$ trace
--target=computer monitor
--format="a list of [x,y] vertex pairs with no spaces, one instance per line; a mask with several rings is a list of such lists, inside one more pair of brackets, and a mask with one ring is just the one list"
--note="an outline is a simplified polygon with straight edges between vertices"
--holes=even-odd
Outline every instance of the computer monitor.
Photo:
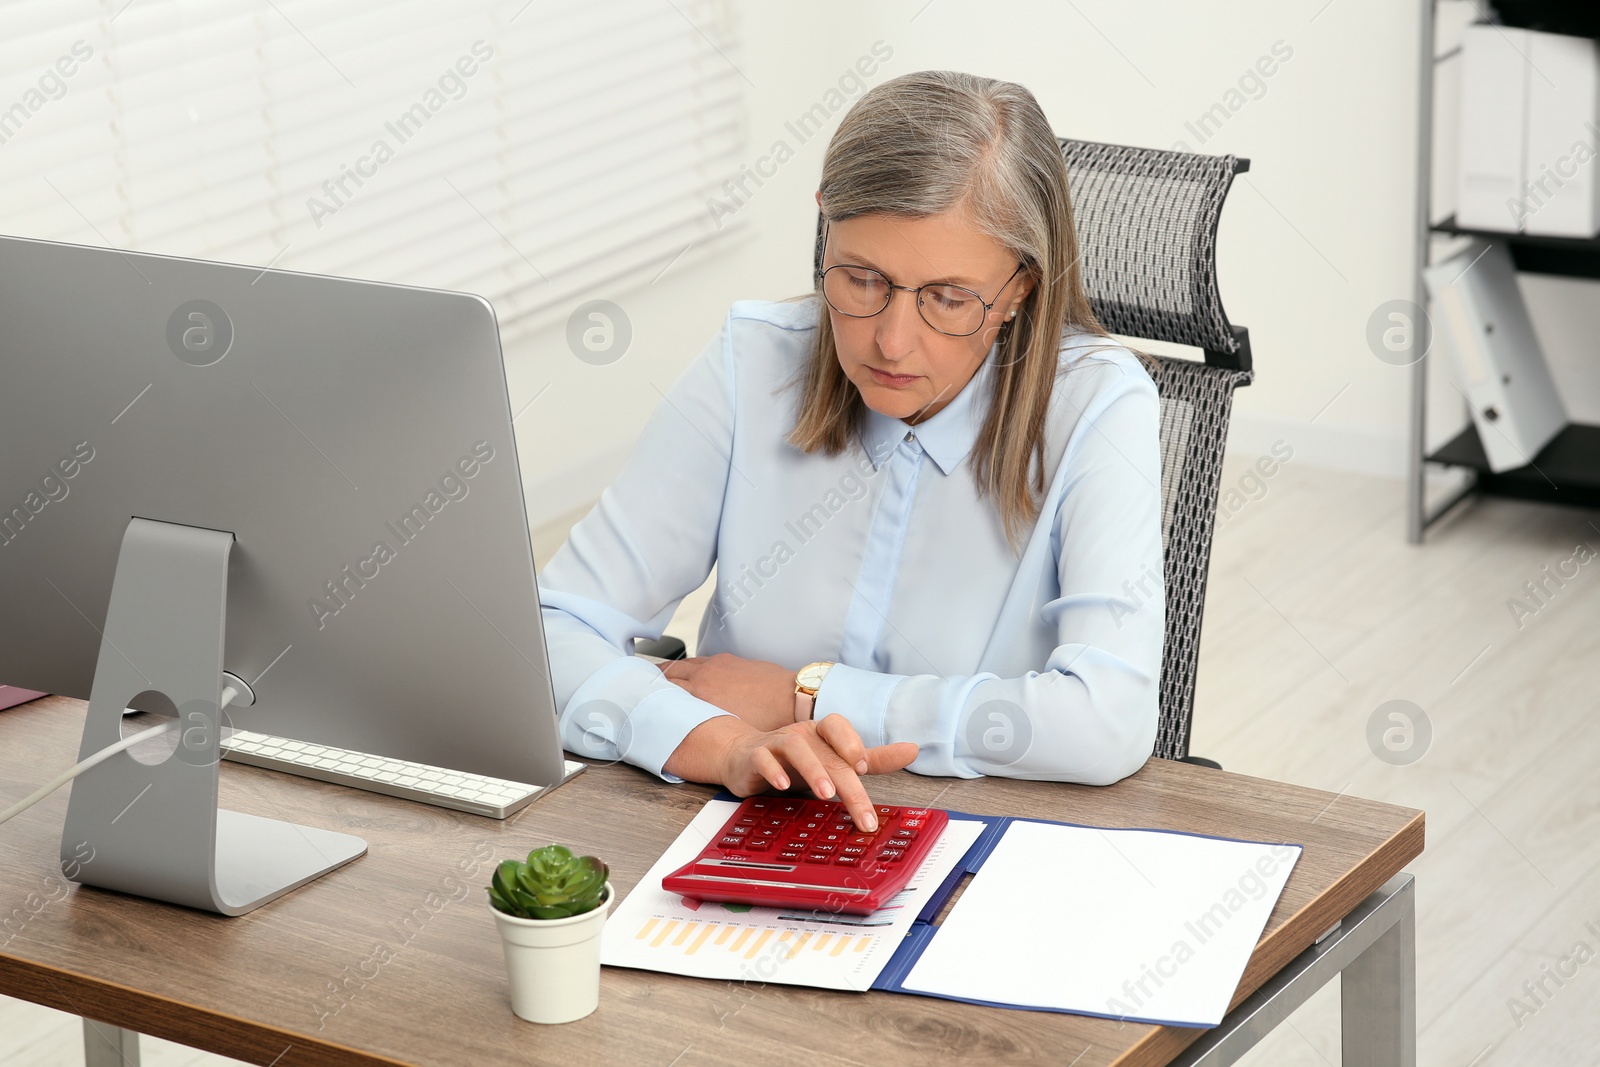
[[[0,682],[89,699],[99,665],[145,677],[151,668],[117,649],[106,627],[114,577],[127,583],[128,618],[141,617],[140,595],[187,605],[179,613],[224,620],[220,665],[247,684],[254,703],[225,709],[225,725],[541,785],[558,783],[564,769],[497,322],[487,301],[469,294],[0,236]],[[173,634],[129,631],[158,665],[179,641]],[[205,570],[225,567],[225,609],[206,588]],[[132,554],[142,579],[118,573],[119,554]],[[75,794],[101,771],[80,777]]]

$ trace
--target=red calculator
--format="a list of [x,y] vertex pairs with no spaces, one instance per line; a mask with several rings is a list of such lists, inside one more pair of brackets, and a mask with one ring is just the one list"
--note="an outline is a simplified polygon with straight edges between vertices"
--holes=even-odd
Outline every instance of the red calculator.
[[943,810],[884,806],[875,807],[879,829],[869,834],[858,829],[841,801],[759,796],[745,799],[714,838],[693,861],[662,879],[663,889],[704,901],[868,914],[880,908],[908,883],[949,821]]

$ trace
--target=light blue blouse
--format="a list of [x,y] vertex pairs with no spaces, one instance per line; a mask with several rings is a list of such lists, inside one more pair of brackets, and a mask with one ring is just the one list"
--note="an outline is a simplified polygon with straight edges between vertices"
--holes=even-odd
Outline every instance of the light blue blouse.
[[625,760],[675,782],[661,767],[689,730],[724,711],[665,680],[656,666],[632,655],[634,638],[657,638],[681,601],[718,568],[716,591],[699,625],[698,655],[726,652],[796,668],[818,659],[836,661],[818,692],[815,715],[844,714],[868,746],[908,740],[922,747],[910,770],[929,775],[985,775],[1109,784],[1139,769],[1152,752],[1156,732],[1164,615],[1157,389],[1133,353],[1105,338],[1072,333],[1065,339],[1046,427],[1046,496],[1018,557],[1007,544],[997,508],[978,494],[967,462],[988,407],[994,368],[988,361],[951,403],[916,427],[871,411],[860,442],[835,457],[804,453],[787,444],[801,390],[779,390],[808,357],[820,305],[812,298],[794,302],[741,301],[652,415],[622,472],[538,577],[545,630],[564,746],[581,759]]

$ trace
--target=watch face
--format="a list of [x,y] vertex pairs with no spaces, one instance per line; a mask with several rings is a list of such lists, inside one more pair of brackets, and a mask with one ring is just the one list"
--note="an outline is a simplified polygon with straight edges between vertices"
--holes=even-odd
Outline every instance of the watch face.
[[802,686],[812,689],[820,688],[827,670],[827,665],[814,665],[803,668],[799,675],[799,681]]

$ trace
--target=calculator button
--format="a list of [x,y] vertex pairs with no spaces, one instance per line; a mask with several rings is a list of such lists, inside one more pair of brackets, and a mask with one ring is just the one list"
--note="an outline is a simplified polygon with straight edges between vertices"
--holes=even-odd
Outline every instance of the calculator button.
[[801,830],[792,834],[793,839],[797,841],[807,841],[813,838],[814,835],[809,831]]
[[870,843],[873,838],[869,835],[859,833],[851,835],[848,839],[848,843],[854,845],[862,845]]
[[824,854],[813,854],[805,856],[805,861],[811,863],[828,863],[832,856]]
[[769,817],[763,820],[763,825],[771,827],[777,827],[785,825],[788,820],[777,817]]
[[896,829],[892,836],[896,838],[903,839],[908,841],[916,837],[917,831],[913,829],[903,828]]
[[860,862],[859,857],[851,855],[839,855],[835,861],[835,865],[840,866],[852,866],[856,865]]
[[858,845],[845,845],[839,850],[841,855],[863,856],[867,850],[863,847]]
[[836,851],[837,846],[830,844],[819,843],[812,845],[810,851],[814,854],[830,855]]
[[878,859],[884,861],[892,861],[899,860],[904,854],[901,849],[893,848],[884,848],[878,855]]
[[902,825],[908,829],[920,829],[924,824],[924,820],[919,818],[908,818],[903,821]]
[[769,840],[759,839],[751,839],[746,842],[745,846],[748,850],[755,851],[761,851],[769,849],[773,843]]
[[849,822],[841,821],[835,821],[830,828],[834,831],[842,833],[849,833],[853,828]]
[[802,858],[803,854],[800,850],[790,849],[780,850],[778,854],[780,858],[789,859],[798,859]]
[[749,834],[750,827],[738,825],[728,828],[728,833],[731,835],[743,836]]
[[756,812],[766,811],[772,802],[763,799],[750,801],[749,806],[750,810]]
[[758,838],[771,840],[778,836],[778,831],[771,828],[762,828],[753,833],[751,838]]
[[888,818],[893,816],[895,809],[889,806],[879,806],[876,810],[879,815],[885,818]]
[[907,818],[913,818],[922,819],[927,817],[930,813],[930,809],[906,809],[904,813]]
[[737,820],[738,824],[745,825],[757,825],[759,821],[757,817],[752,815],[746,815]]
[[719,847],[728,848],[738,848],[743,846],[744,839],[736,836],[728,835],[720,839],[718,843]]
[[799,812],[803,806],[799,803],[795,802],[785,802],[776,805],[773,809],[776,812],[782,814],[793,814]]
[[822,828],[823,822],[816,820],[809,820],[804,823],[804,829],[813,830]]
[[842,833],[833,832],[821,835],[820,840],[825,842],[836,843],[842,841],[846,835]]

